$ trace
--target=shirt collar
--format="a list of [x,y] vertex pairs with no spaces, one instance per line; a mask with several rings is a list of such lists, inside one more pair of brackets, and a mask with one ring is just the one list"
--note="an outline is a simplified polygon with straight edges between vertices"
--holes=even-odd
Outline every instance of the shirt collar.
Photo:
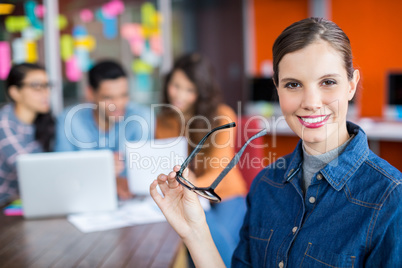
[[[350,178],[366,159],[369,153],[369,149],[366,135],[360,127],[350,122],[347,122],[347,129],[349,134],[354,134],[355,136],[341,154],[322,169],[320,171],[328,182],[335,190],[340,191]],[[290,163],[284,177],[286,181],[290,181],[300,168],[303,160],[303,156],[302,141],[300,140],[290,159]]]

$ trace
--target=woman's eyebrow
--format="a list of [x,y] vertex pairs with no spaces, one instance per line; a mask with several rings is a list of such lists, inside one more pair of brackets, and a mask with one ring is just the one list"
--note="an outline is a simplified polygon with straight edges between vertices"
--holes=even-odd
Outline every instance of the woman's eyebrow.
[[280,81],[281,83],[292,82],[301,83],[301,81],[297,79],[289,77],[284,77],[286,78],[282,78]]
[[341,75],[336,73],[331,73],[333,74],[326,74],[320,77],[319,79],[321,79],[333,77],[341,77]]

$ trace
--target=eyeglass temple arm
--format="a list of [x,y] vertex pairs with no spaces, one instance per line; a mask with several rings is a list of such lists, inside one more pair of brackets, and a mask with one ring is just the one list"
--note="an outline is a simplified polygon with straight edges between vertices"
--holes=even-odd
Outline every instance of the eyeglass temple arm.
[[188,164],[202,148],[203,145],[209,136],[216,131],[223,129],[235,127],[236,126],[235,122],[231,122],[231,123],[226,124],[215,128],[205,135],[197,145],[196,147],[190,154],[186,159],[181,166],[179,173],[180,174],[181,174]]
[[216,187],[227,174],[238,162],[240,159],[240,158],[251,141],[267,134],[267,129],[263,129],[265,130],[262,130],[253,136],[248,140],[246,142],[238,152],[232,159],[230,162],[220,174],[217,178],[211,185],[210,187],[213,189],[217,188]]

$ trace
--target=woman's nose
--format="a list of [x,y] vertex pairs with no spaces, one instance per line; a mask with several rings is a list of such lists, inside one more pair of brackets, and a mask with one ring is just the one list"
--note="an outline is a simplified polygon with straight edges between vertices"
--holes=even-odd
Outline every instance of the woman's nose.
[[314,112],[322,108],[322,101],[320,91],[316,89],[312,88],[306,88],[303,92],[303,96],[302,103],[301,105],[303,109]]

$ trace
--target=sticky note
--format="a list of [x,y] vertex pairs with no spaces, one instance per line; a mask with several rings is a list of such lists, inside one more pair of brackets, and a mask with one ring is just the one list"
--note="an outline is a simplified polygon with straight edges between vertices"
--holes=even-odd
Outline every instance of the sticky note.
[[124,12],[124,4],[122,1],[118,0],[113,0],[107,3],[102,6],[102,11],[105,16],[110,17],[115,17],[119,15]]
[[89,9],[84,9],[80,11],[80,17],[81,21],[85,22],[86,23],[90,22],[92,21],[94,16],[92,11]]
[[74,41],[71,35],[65,34],[64,33],[61,37],[60,42],[60,50],[62,59],[65,61],[72,57],[74,53]]
[[67,27],[68,23],[68,22],[67,18],[63,15],[59,15],[58,18],[58,26],[59,30],[63,30]]
[[105,17],[101,8],[99,10],[98,8],[95,12],[95,17],[99,22],[103,22],[103,21]]
[[37,40],[41,38],[43,33],[42,30],[37,29],[29,26],[23,30],[21,34],[23,39],[28,40]]
[[86,49],[78,48],[75,51],[75,57],[77,61],[78,67],[82,72],[87,72],[92,66],[92,62],[90,58],[89,52]]
[[152,89],[152,85],[153,85],[151,76],[148,74],[141,73],[137,73],[135,76],[135,86],[136,90],[141,91],[151,91]]
[[12,4],[0,3],[0,15],[6,15],[10,14],[14,11],[14,7],[16,7]]
[[42,5],[36,5],[35,10],[34,8],[35,15],[39,18],[44,18],[45,12],[46,12],[46,8]]
[[13,40],[12,44],[13,58],[13,62],[16,64],[25,62],[26,56],[26,52],[25,43],[23,39],[21,38],[17,38]]
[[88,51],[92,51],[95,49],[96,45],[96,40],[93,36],[89,36],[88,34],[88,36],[76,38],[74,42],[74,45],[78,48],[84,49]]
[[13,33],[22,31],[30,25],[29,19],[25,16],[7,16],[5,20],[5,24],[6,28],[7,31]]
[[103,22],[103,33],[106,39],[113,39],[117,37],[118,31],[118,22],[116,17],[104,17]]
[[26,62],[31,63],[36,63],[38,59],[37,49],[37,45],[35,41],[25,41],[26,51]]
[[7,77],[9,73],[11,66],[11,55],[10,44],[6,41],[0,41],[0,79],[5,80]]
[[137,38],[143,38],[142,27],[140,24],[134,23],[126,23],[121,26],[121,28],[120,33],[123,38],[127,40],[129,40]]
[[154,53],[150,50],[146,49],[148,50],[143,51],[143,52],[141,55],[141,60],[149,65],[153,67],[158,67],[161,61],[161,57],[158,55]]
[[148,74],[152,72],[153,69],[151,65],[147,63],[142,60],[134,60],[132,66],[132,68],[133,72],[137,74],[138,73]]
[[24,5],[25,13],[29,20],[32,26],[35,28],[43,30],[43,24],[37,17],[35,13],[35,9],[37,5],[38,4],[34,1],[30,0],[28,1],[26,1]]
[[76,82],[80,80],[82,76],[81,70],[80,70],[78,66],[78,62],[75,56],[72,56],[71,58],[67,60],[65,64],[66,68],[65,67],[66,72],[66,76],[69,81]]
[[74,27],[72,31],[72,34],[75,38],[87,36],[88,35],[87,31],[85,27],[81,25],[78,25]]
[[152,51],[154,53],[158,55],[162,55],[163,51],[163,48],[162,39],[160,35],[152,35],[149,40],[150,44],[150,48]]
[[156,13],[154,5],[152,3],[146,2],[141,7],[141,14],[142,24],[147,27],[154,27],[156,23],[155,18],[155,13]]

